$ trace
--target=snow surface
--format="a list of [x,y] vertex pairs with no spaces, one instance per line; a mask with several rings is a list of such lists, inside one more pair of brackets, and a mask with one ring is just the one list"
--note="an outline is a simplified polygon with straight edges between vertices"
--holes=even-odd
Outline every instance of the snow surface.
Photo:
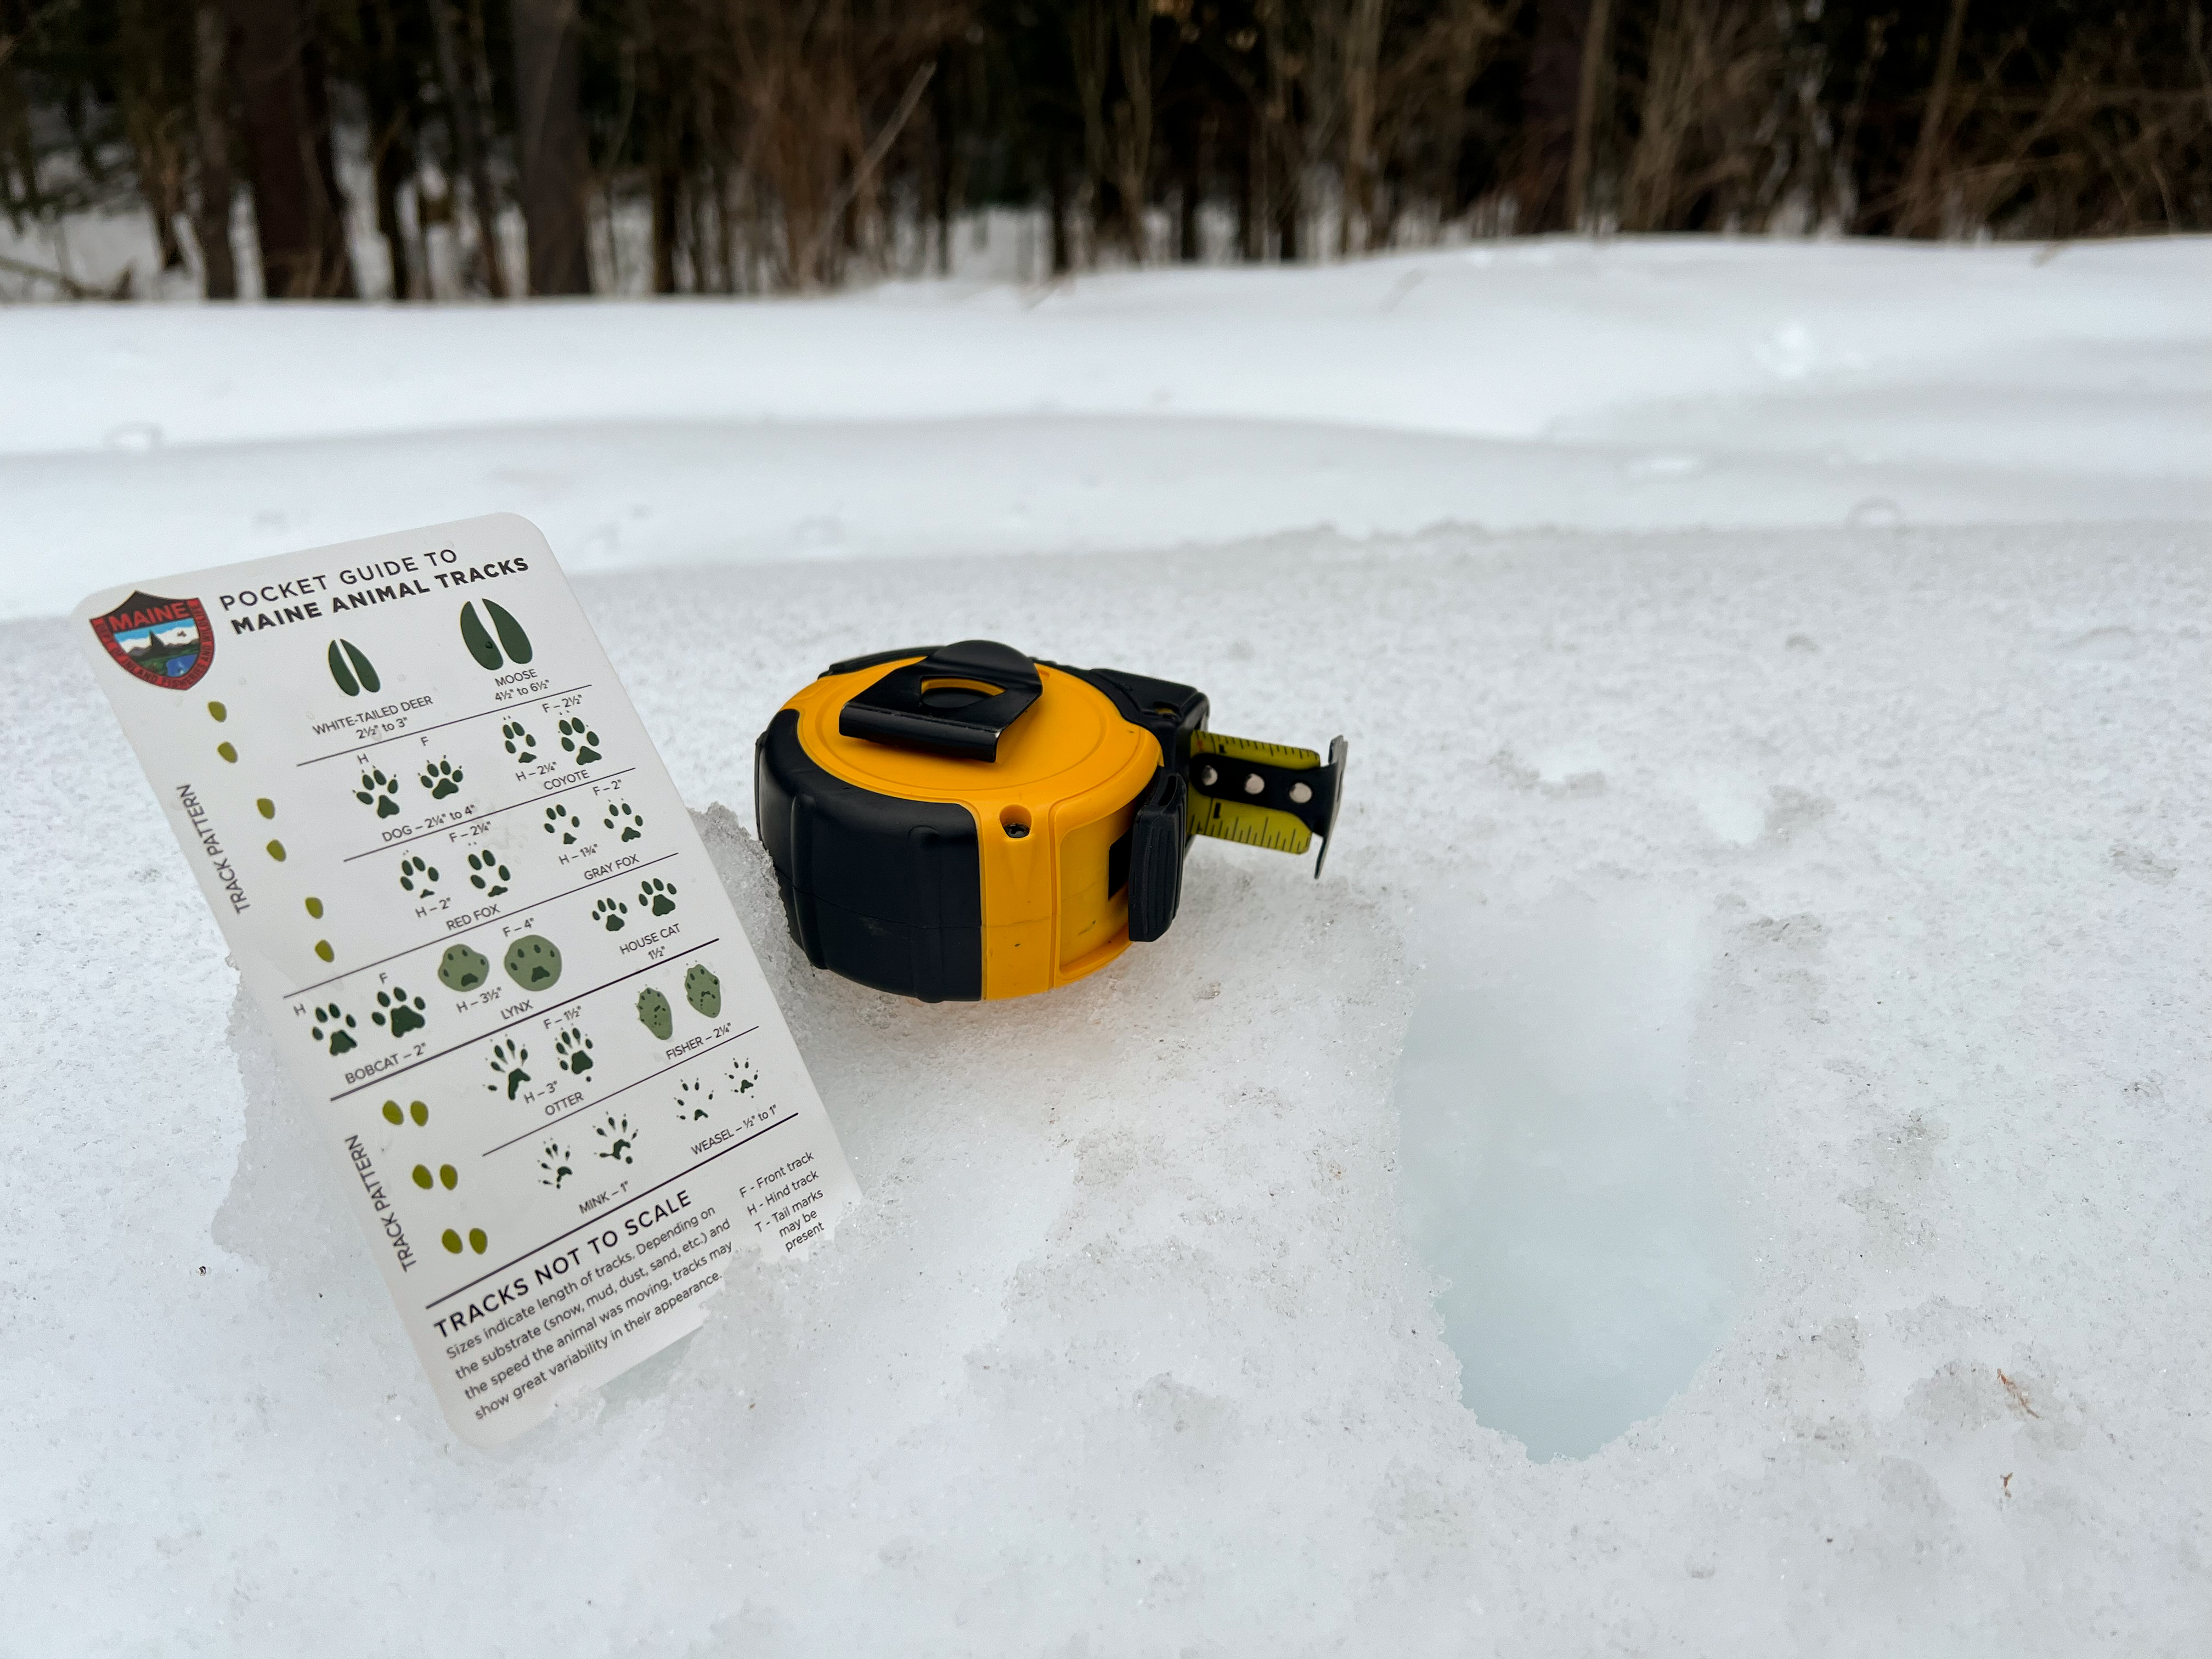
[[[1547,246],[1495,252],[1498,286],[1389,349],[1369,301],[1420,261],[1266,278],[1132,277],[1036,307],[917,290],[816,306],[348,314],[68,310],[0,314],[0,359],[52,404],[42,423],[10,399],[4,568],[21,611],[109,580],[496,504],[542,512],[530,484],[438,461],[592,398],[530,356],[551,346],[624,422],[561,438],[586,498],[659,451],[634,342],[665,329],[667,404],[697,447],[638,485],[696,507],[697,539],[623,544],[578,589],[704,829],[869,1198],[813,1261],[738,1273],[701,1333],[514,1447],[472,1453],[446,1431],[153,800],[60,621],[0,623],[0,820],[11,841],[0,1296],[0,1652],[746,1654],[2191,1653],[2212,1617],[2212,1445],[2203,1381],[2212,1355],[2208,543],[2203,504],[2202,245],[1982,252]],[[1353,746],[1349,800],[1325,880],[1279,855],[1200,842],[1175,929],[1082,985],[1017,1005],[922,1007],[813,973],[790,947],[750,824],[750,738],[783,696],[841,653],[973,634],[1200,682],[1224,731]],[[1079,557],[1050,526],[1023,544],[997,517],[1029,465],[1078,471],[1107,438],[1185,472],[1102,483],[1098,546],[1291,471],[1276,415],[1359,491],[1368,458],[1493,442],[1553,483],[1522,483],[1539,522],[1601,524],[1701,474],[1626,478],[1620,456],[1725,429],[1741,529],[1482,532],[1463,505],[1428,529],[1291,528],[1241,496],[1141,550]],[[923,499],[910,557],[804,557],[732,490],[714,534],[702,502],[719,467],[758,439],[786,469],[775,508],[850,514],[842,457],[908,455],[913,479],[982,443],[962,486]],[[2112,522],[1820,526],[1819,444],[1856,406],[1887,444],[1919,428],[1958,516]],[[1864,306],[1881,386],[1784,392],[1712,343],[1851,309],[1850,271],[1918,256],[1937,274]],[[1476,336],[1510,343],[1513,295],[1650,343],[1672,368],[1565,362],[1525,400],[1445,371]],[[1047,386],[1070,408],[1175,371],[1191,396],[1267,342],[1303,344],[1316,390],[1258,360],[1240,414],[1091,405],[1051,421],[1011,404]],[[213,520],[220,477],[304,504],[325,475],[362,493],[272,536]],[[775,352],[742,413],[704,414],[723,363]],[[812,425],[779,452],[762,410],[808,396]],[[130,417],[163,425],[150,453],[96,451]],[[1635,443],[1559,437],[1563,423],[1644,422]],[[78,466],[75,520],[38,489]],[[863,447],[835,408],[874,396]],[[2132,489],[2173,522],[2119,522]],[[1642,294],[1607,311],[1608,261]],[[946,555],[964,513],[985,557]],[[553,538],[580,567],[583,513]]]
[[0,499],[8,507],[0,615],[59,614],[93,586],[145,573],[150,528],[175,569],[381,532],[400,518],[427,523],[505,508],[532,517],[575,571],[740,560],[1152,550],[1325,526],[1354,538],[1459,522],[1498,530],[2212,518],[2212,240],[1982,249],[1694,240],[1499,242],[1317,270],[1206,270],[1086,278],[1063,289],[909,283],[830,301],[407,307],[35,307],[0,310]]

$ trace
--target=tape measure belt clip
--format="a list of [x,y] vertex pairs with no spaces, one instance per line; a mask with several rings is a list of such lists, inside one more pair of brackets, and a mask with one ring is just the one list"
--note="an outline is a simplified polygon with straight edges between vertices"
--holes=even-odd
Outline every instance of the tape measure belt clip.
[[866,655],[837,663],[781,709],[756,744],[756,800],[761,838],[774,866],[792,935],[811,963],[877,988],[929,1000],[1011,998],[1075,981],[1116,958],[1128,945],[1161,939],[1179,911],[1183,860],[1197,833],[1297,852],[1333,828],[1344,754],[1340,738],[1324,767],[1316,753],[1207,732],[1208,699],[1194,687],[1118,670],[1076,668],[1033,659],[996,641],[976,640]]
[[1003,733],[1031,708],[1043,691],[1036,665],[1016,651],[991,641],[970,641],[934,649],[921,660],[896,668],[844,703],[839,713],[838,731],[846,737],[907,746],[964,758],[995,761]]

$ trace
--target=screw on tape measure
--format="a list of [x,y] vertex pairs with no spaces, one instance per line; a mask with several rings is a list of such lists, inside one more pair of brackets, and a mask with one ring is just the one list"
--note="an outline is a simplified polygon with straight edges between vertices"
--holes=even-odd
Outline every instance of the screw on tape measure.
[[1314,873],[1319,878],[1331,844],[1348,748],[1342,735],[1332,742],[1327,765],[1314,750],[1200,730],[1192,733],[1186,773],[1190,792],[1188,832],[1300,855],[1317,834],[1324,840]]

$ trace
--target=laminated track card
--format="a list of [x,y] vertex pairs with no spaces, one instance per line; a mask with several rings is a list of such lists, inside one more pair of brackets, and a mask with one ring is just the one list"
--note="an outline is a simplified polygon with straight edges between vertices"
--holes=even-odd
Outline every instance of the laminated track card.
[[735,1249],[803,1252],[857,1194],[840,1146],[686,810],[541,534],[526,520],[503,514],[192,574],[96,595],[77,611],[87,647],[319,1130],[448,1419],[471,1443],[501,1442],[691,1330]]

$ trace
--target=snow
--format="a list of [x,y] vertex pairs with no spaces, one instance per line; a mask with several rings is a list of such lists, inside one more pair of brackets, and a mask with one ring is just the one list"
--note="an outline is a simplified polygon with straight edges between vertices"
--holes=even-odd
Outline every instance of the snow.
[[[2212,1616],[2203,1375],[2212,1358],[2208,741],[2204,243],[2061,251],[1544,243],[1300,273],[1146,274],[1050,295],[920,288],[802,305],[394,313],[52,309],[0,313],[8,398],[0,815],[11,842],[0,1467],[9,1652],[1015,1653],[2182,1652]],[[739,1273],[698,1334],[512,1448],[471,1453],[446,1432],[149,795],[53,610],[96,583],[501,505],[541,518],[704,830],[868,1197],[813,1261]],[[922,1007],[813,973],[789,945],[750,824],[750,739],[781,697],[841,653],[969,635],[1198,681],[1227,732],[1353,747],[1349,798],[1325,880],[1278,854],[1200,842],[1174,929],[1082,985],[1016,1005]]]
[[1317,270],[1162,271],[1084,279],[1061,289],[970,283],[893,285],[833,301],[420,307],[21,307],[0,310],[0,483],[13,547],[70,549],[70,560],[9,558],[0,574],[0,614],[58,614],[92,586],[143,571],[144,526],[158,523],[181,568],[380,532],[392,525],[392,479],[404,477],[410,521],[516,509],[539,523],[575,571],[747,560],[1152,550],[1328,526],[1345,535],[1406,534],[1445,521],[1497,530],[2200,519],[2212,514],[2212,334],[2203,319],[2212,243],[2189,240],[2034,251],[1703,240],[1501,242]]

